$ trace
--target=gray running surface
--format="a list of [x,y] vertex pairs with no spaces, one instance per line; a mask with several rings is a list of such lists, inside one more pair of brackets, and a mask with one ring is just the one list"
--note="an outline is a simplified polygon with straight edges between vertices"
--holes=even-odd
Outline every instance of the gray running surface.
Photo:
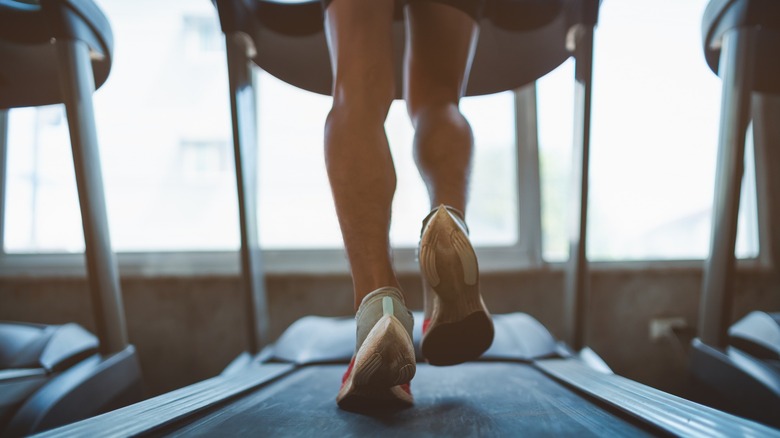
[[414,407],[402,410],[357,413],[340,410],[334,401],[346,365],[327,365],[307,366],[263,388],[189,422],[158,431],[161,436],[414,436],[644,436],[658,434],[610,411],[551,379],[529,365],[516,363],[483,363],[464,364],[452,367],[434,367],[420,363],[411,386],[416,402]]

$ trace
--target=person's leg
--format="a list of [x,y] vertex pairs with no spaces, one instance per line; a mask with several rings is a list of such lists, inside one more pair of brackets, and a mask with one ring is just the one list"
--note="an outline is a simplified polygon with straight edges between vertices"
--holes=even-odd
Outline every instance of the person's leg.
[[381,286],[399,286],[392,267],[388,236],[391,206],[396,184],[395,172],[384,128],[384,122],[395,93],[394,86],[392,39],[393,0],[334,0],[326,10],[326,29],[334,72],[333,105],[326,122],[325,135],[326,165],[341,229],[353,277],[356,310],[365,295]]
[[425,315],[422,351],[427,360],[433,365],[450,365],[477,358],[491,345],[493,337],[493,325],[479,290],[477,258],[469,240],[464,218],[473,147],[473,138],[470,126],[458,107],[467,82],[478,32],[477,24],[473,17],[451,6],[431,1],[413,1],[406,8],[407,29],[406,84],[405,96],[410,117],[415,128],[414,146],[416,163],[428,190],[433,211],[424,221],[419,250],[419,257],[425,297]]
[[327,170],[354,282],[357,333],[355,354],[345,375],[337,399],[338,405],[349,410],[375,404],[407,406],[413,401],[408,384],[416,370],[412,336],[413,319],[406,307],[391,262],[389,243],[390,210],[396,182],[395,172],[384,129],[384,122],[395,93],[394,86],[392,27],[394,0],[335,0],[326,8],[326,29],[334,72],[333,107],[326,121],[325,141]]
[[431,1],[411,2],[406,8],[407,31],[406,74],[405,97],[410,118],[415,129],[414,148],[416,163],[429,192],[432,208],[444,204],[465,212],[468,185],[471,166],[473,139],[470,125],[458,108],[459,101],[464,91],[472,61],[474,48],[478,33],[478,26],[472,17],[454,7]]

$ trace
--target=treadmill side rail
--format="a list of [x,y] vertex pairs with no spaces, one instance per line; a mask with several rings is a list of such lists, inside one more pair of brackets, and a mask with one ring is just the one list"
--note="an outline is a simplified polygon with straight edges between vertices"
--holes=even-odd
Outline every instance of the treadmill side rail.
[[596,371],[577,361],[569,360],[551,359],[536,362],[536,366],[546,374],[599,400],[639,420],[675,436],[749,436],[780,437],[780,431],[763,425],[692,402],[613,374],[606,374]]
[[227,376],[222,375],[101,415],[36,435],[38,437],[108,436],[133,436],[157,430],[177,421],[183,420],[213,406],[242,395],[292,371],[295,366],[288,364],[263,364],[262,366],[248,367],[245,371]]

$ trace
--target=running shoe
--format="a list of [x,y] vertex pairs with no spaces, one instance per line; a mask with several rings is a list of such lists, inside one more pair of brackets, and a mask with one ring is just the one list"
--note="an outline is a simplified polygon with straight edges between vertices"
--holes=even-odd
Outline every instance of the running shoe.
[[356,315],[357,327],[357,335],[356,352],[342,380],[342,385],[337,397],[337,402],[340,407],[346,409],[359,409],[375,407],[404,407],[414,404],[409,384],[416,371],[416,362],[412,339],[413,318],[411,312],[407,310],[402,294],[398,289],[387,287],[372,292],[363,299]]
[[492,320],[480,293],[478,264],[475,252],[468,238],[468,230],[461,212],[451,207],[442,205],[432,211],[424,221],[419,248],[419,261],[422,275],[425,298],[425,319],[423,325],[422,354],[431,365],[453,365],[476,359],[489,348],[493,341],[494,331]]

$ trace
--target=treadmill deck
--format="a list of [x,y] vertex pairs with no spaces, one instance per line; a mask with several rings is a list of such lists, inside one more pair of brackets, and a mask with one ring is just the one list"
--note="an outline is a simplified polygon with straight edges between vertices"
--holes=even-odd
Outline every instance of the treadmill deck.
[[450,367],[435,367],[420,363],[411,386],[415,401],[415,407],[399,410],[355,413],[339,409],[334,401],[346,365],[315,365],[303,367],[283,378],[270,383],[261,391],[252,392],[232,403],[211,411],[173,430],[157,432],[165,436],[312,436],[488,436],[540,435],[597,436],[647,436],[651,433],[641,425],[603,408],[568,388],[549,378],[528,364],[504,362],[476,362]]

